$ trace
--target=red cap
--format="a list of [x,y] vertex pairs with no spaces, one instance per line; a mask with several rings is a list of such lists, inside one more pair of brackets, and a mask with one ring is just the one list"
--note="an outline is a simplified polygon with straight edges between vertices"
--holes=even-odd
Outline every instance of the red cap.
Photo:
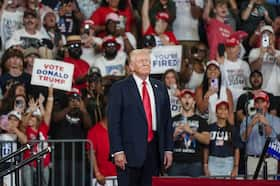
[[105,18],[105,20],[106,22],[110,20],[117,22],[120,22],[120,18],[118,14],[113,12],[112,12],[108,14],[107,14]]
[[186,94],[188,94],[192,96],[193,98],[195,95],[195,94],[192,90],[188,89],[184,89],[180,92],[179,96],[182,97]]
[[156,19],[161,19],[166,21],[167,23],[169,21],[170,17],[168,13],[164,12],[158,12],[156,15]]
[[70,96],[77,97],[81,97],[81,93],[79,89],[75,88],[72,88],[70,92],[68,92],[69,97]]
[[245,32],[243,31],[237,31],[233,33],[226,39],[225,46],[230,47],[234,47],[240,44],[241,40],[242,40],[249,35]]
[[265,92],[261,91],[259,92],[257,92],[254,96],[254,100],[258,99],[262,99],[267,102],[269,102],[269,97]]
[[228,47],[234,47],[240,45],[240,41],[238,37],[236,36],[230,36],[230,37],[226,39],[225,46]]
[[90,20],[84,20],[82,24],[82,26],[88,25],[93,26],[94,26],[94,21]]
[[226,105],[228,109],[229,107],[229,102],[226,100],[219,100],[218,102],[217,100],[216,107],[216,111],[218,107],[222,105]]
[[103,50],[105,48],[105,44],[108,43],[116,43],[117,45],[118,50],[119,50],[121,46],[120,45],[116,40],[116,38],[112,36],[108,36],[103,38],[102,46]]

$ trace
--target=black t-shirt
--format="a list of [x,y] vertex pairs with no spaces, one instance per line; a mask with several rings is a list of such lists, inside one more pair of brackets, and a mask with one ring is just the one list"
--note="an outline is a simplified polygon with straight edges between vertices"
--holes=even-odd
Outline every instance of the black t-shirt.
[[210,131],[210,138],[209,151],[209,155],[213,156],[222,157],[226,157],[233,156],[234,154],[234,149],[240,147],[240,141],[239,132],[233,127],[221,127],[223,128],[218,127],[216,123],[209,125]]
[[[251,92],[250,92],[240,95],[240,97],[238,99],[237,105],[236,109],[237,111],[242,110],[244,115],[247,113],[248,113],[249,116],[254,114],[255,112],[254,106],[253,95]],[[276,105],[274,101],[273,94],[266,92],[267,93],[269,97],[270,103],[269,111],[276,108]],[[246,104],[247,106],[247,112],[246,110]],[[247,101],[247,105],[246,103]]]
[[[56,122],[57,123],[52,122],[51,129],[50,133],[51,139],[65,140],[77,140],[86,139],[87,130],[83,128],[83,122],[81,113],[75,117],[67,115],[63,118],[63,120]],[[64,159],[69,160],[75,159],[77,161],[81,161],[83,157],[81,152],[85,149],[86,144],[81,142],[76,142],[74,147],[72,143],[55,143],[55,152],[54,152],[56,160],[60,160]],[[62,158],[62,151],[64,147],[64,155]],[[72,153],[73,151],[74,149],[74,154]]]
[[[187,133],[183,133],[176,137],[176,138],[174,142],[174,150],[173,148],[174,161],[179,162],[177,161],[182,161],[188,163],[201,161],[202,148],[202,144],[198,142],[198,141],[188,134]],[[209,130],[208,124],[207,124],[206,120],[197,115],[193,115],[193,116],[187,118],[180,114],[174,117],[173,118],[173,127],[174,129],[178,126],[182,124],[189,124],[191,129],[200,133],[205,131],[208,132]]]
[[[255,4],[247,20],[245,21],[243,21],[242,20],[240,29],[245,31],[250,35],[255,31],[261,21],[264,20],[264,12],[266,11],[268,12],[270,17],[272,20],[276,17],[276,13],[273,7],[270,5],[266,3],[262,4],[264,5],[259,5]],[[241,12],[245,11],[248,7],[249,2],[247,1],[246,1],[241,4],[240,12]]]
[[10,84],[10,83],[19,82],[24,84],[27,91],[27,93],[30,88],[31,75],[30,77],[30,75],[24,72],[20,75],[21,76],[15,77],[13,76],[8,73],[3,74],[0,78],[0,85],[2,90],[2,94],[4,94],[6,91],[6,86]]

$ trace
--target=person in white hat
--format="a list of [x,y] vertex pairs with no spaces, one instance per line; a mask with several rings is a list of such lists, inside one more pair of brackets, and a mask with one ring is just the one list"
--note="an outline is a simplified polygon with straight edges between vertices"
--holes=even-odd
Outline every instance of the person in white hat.
[[250,51],[249,56],[249,63],[252,71],[256,70],[260,71],[263,75],[263,80],[262,89],[268,92],[270,92],[275,96],[280,96],[280,80],[278,76],[280,69],[279,65],[280,63],[280,50],[275,49],[275,37],[273,29],[271,26],[266,25],[261,28],[261,44],[259,48],[255,48]]
[[[1,119],[5,116],[1,115],[0,126],[0,131],[1,131],[0,135],[1,147],[1,156],[4,157],[17,150],[17,146],[19,141],[22,145],[23,144],[27,143],[27,138],[23,131],[21,127],[22,119],[21,113],[15,110],[11,110],[5,117],[7,118],[5,120]],[[15,174],[13,173],[8,175],[1,178],[0,181],[3,185],[7,186],[11,186],[15,185]],[[3,164],[1,164],[1,169],[3,168],[2,166],[7,167],[11,167],[14,163],[14,159],[10,159],[12,160],[6,162]]]
[[216,114],[216,102],[221,99],[223,100],[227,100],[229,103],[229,123],[233,125],[234,123],[233,104],[233,100],[231,91],[222,84],[222,76],[220,68],[220,64],[216,61],[214,60],[210,60],[212,61],[207,62],[206,72],[205,73],[202,84],[198,87],[196,89],[195,93],[196,93],[195,97],[197,105],[198,110],[204,117],[208,118],[208,125],[217,121]]

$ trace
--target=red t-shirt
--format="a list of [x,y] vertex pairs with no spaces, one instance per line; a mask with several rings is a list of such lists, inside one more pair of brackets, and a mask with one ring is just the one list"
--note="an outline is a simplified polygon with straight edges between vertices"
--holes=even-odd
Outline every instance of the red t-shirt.
[[[101,7],[100,7],[94,12],[93,13],[90,19],[93,21],[94,21],[95,25],[100,25],[98,26],[105,25],[106,23],[105,18],[106,20],[106,15],[112,12],[116,13],[119,15],[123,16],[125,19],[125,31],[127,32],[131,32],[132,28],[133,16],[132,12],[129,6],[124,10],[122,10],[116,11],[109,7],[105,6]],[[98,34],[99,37],[103,37],[105,36],[105,32],[102,32]]]
[[[26,129],[26,134],[28,141],[35,140],[42,140],[40,141],[46,140],[48,139],[48,135],[49,127],[44,121],[42,121],[39,126],[38,130],[34,130],[33,128],[28,126]],[[32,152],[31,150],[27,150],[24,152],[23,159],[27,159],[31,157],[31,153],[34,152],[36,153],[41,151],[42,150],[47,148],[48,147],[48,143],[46,142],[42,142],[44,143],[35,144],[32,148]],[[49,153],[44,156],[44,165],[45,167],[49,165],[50,161],[50,153]],[[37,166],[37,162],[35,160],[29,164],[35,167]]]
[[[164,36],[165,35],[169,38],[169,42],[171,42],[177,45],[178,43],[177,39],[176,38],[176,37],[173,32],[169,31],[165,31],[167,32],[164,32]],[[143,35],[156,35],[156,33],[153,27],[150,25],[146,31],[145,31]]]
[[101,125],[101,122],[99,122],[93,127],[89,130],[87,138],[88,139],[92,142],[95,153],[97,163],[100,173],[105,176],[116,176],[116,168],[114,164],[108,160],[110,151],[109,141],[108,130]]
[[[81,59],[75,59],[70,57],[66,57],[65,59],[64,57],[64,61],[70,63],[74,65],[73,81],[75,81],[80,77],[85,77],[83,76],[87,75],[88,71],[90,67],[88,63],[85,61]],[[85,82],[81,84],[76,85],[78,84],[73,84],[73,87],[78,88],[80,91],[82,88],[86,88],[86,82]]]
[[209,19],[209,21],[207,23],[206,27],[208,43],[210,50],[209,59],[212,60],[216,59],[217,52],[217,48],[219,43],[225,43],[226,40],[230,35],[233,31],[232,28],[228,25],[216,19]]

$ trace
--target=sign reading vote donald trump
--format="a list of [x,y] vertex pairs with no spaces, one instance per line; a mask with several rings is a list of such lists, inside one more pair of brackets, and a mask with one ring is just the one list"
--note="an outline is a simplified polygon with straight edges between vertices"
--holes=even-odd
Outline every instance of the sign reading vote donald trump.
[[54,88],[63,90],[70,91],[72,86],[72,82],[74,67],[74,66],[75,65],[55,60],[39,59],[35,59],[33,67],[32,75],[31,84],[36,85],[44,86],[48,87],[52,85],[53,87]]
[[151,58],[151,74],[161,74],[165,72],[165,71],[169,69],[173,69],[178,72],[180,71],[181,65],[182,51],[182,47],[181,45],[177,45],[175,46],[164,46],[156,47],[152,49]]

